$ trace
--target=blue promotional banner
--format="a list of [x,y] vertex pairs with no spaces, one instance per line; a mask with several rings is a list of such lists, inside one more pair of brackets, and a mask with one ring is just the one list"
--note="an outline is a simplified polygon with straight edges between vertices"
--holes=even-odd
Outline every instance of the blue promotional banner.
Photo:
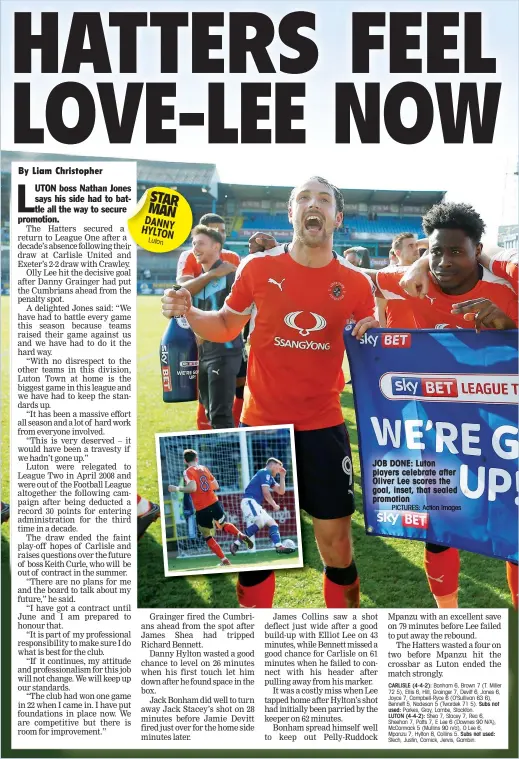
[[366,530],[368,534],[433,542],[503,559],[518,560],[518,405],[519,393],[517,331],[487,331],[477,334],[472,330],[369,330],[360,341],[350,335],[353,325],[347,325],[344,336],[352,380],[358,428]]

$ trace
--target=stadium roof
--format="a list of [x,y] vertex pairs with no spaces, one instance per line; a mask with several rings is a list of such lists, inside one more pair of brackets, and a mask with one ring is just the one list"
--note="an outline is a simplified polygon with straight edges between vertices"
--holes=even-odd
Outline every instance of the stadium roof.
[[[354,189],[341,189],[345,203],[390,204],[405,205],[426,205],[431,206],[439,202],[444,198],[446,191],[420,191],[398,190]],[[239,200],[264,200],[268,198],[277,201],[287,201],[293,186],[276,186],[266,187],[262,185],[248,185],[220,183],[219,188],[219,197],[220,203],[225,196]]]
[[[189,187],[191,199],[207,200],[207,194],[222,203],[225,196],[239,200],[264,200],[268,198],[277,201],[287,201],[293,186],[274,186],[220,183],[215,164],[161,161],[137,160],[137,178],[139,182],[152,185],[176,186],[182,193],[182,187]],[[441,201],[447,191],[421,191],[366,189],[341,189],[346,203],[365,203],[369,205],[382,205],[391,204],[417,206],[430,206]],[[67,155],[61,154],[18,151],[3,151],[1,157],[1,173],[11,173],[11,162],[33,161],[80,162],[135,160],[130,159]]]

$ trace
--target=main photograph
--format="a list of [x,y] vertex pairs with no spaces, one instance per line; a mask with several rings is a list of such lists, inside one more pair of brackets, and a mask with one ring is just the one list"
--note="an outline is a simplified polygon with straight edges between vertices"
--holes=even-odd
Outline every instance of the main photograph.
[[[138,196],[153,186],[169,187],[186,197],[194,214],[192,234],[181,248],[164,255],[138,250],[139,372],[139,465],[138,469],[139,605],[152,608],[224,608],[228,607],[339,608],[509,607],[517,596],[517,546],[494,521],[498,508],[514,511],[512,489],[503,485],[509,475],[505,465],[495,482],[481,487],[481,457],[465,460],[467,442],[453,442],[471,422],[473,413],[484,415],[486,398],[480,402],[440,404],[433,393],[391,398],[396,421],[388,434],[384,412],[377,412],[378,397],[385,394],[377,349],[386,348],[403,380],[425,374],[440,386],[446,375],[476,373],[472,354],[489,347],[509,356],[508,343],[516,341],[517,251],[481,246],[486,224],[478,211],[467,203],[449,202],[445,190],[416,191],[339,189],[326,178],[313,175],[295,186],[262,186],[220,183],[216,165],[138,162]],[[186,483],[171,486],[156,475],[154,434],[165,434],[293,424],[304,568],[285,570],[266,569],[214,576],[163,577],[163,541],[167,542],[167,561],[188,564],[195,557],[212,556],[207,536],[193,530],[193,504]],[[255,528],[235,506],[248,488],[244,471],[259,471],[274,455],[267,438],[245,468],[238,452],[211,456],[211,470],[218,482],[227,520],[242,530]],[[439,407],[446,421],[435,421],[437,436],[422,443],[408,433],[412,418],[424,414],[432,428]],[[366,444],[360,451],[358,431],[367,418],[377,432],[378,449]],[[480,436],[502,435],[507,425],[486,424]],[[160,382],[166,353],[173,385]],[[452,350],[448,341],[458,338],[460,328],[468,344]],[[259,493],[267,499],[257,506],[270,513],[268,486]],[[283,513],[290,514],[286,494],[276,498]],[[186,380],[185,363],[199,366]],[[499,400],[508,414],[512,408],[508,398]],[[293,488],[292,471],[287,474],[287,493]],[[431,338],[435,351],[419,344]],[[225,562],[234,563],[230,543]],[[397,444],[399,425],[407,432]],[[263,551],[276,550],[266,539]],[[455,359],[455,367],[437,365]],[[279,477],[270,484],[279,493]]]

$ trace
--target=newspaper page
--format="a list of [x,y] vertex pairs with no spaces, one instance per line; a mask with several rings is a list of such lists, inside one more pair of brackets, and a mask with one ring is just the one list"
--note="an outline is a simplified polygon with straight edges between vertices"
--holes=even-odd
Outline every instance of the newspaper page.
[[259,10],[253,3],[69,1],[53,4],[1,0],[2,691],[2,757],[111,756],[381,756],[518,756],[517,724],[518,288],[518,3],[508,0],[435,4],[267,1]]

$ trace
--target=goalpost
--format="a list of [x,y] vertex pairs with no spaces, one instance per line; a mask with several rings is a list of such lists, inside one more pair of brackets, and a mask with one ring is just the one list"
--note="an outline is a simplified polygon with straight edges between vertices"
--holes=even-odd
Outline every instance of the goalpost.
[[[282,460],[287,471],[285,496],[273,495],[281,510],[274,513],[267,504],[263,505],[278,523],[282,540],[290,538],[297,544],[297,532],[290,430],[286,428],[259,430],[252,428],[244,428],[237,430],[160,436],[160,445],[165,524],[168,553],[173,553],[179,558],[212,554],[196,528],[194,515],[185,514],[184,493],[168,493],[168,485],[184,484],[183,472],[186,468],[183,459],[183,450],[194,449],[198,452],[199,463],[208,467],[220,485],[217,495],[227,515],[228,520],[241,530],[245,530],[240,504],[245,488],[256,472],[265,467],[268,458],[273,457]],[[254,551],[274,550],[266,528],[256,540]],[[233,538],[219,530],[215,537],[227,554]]]

